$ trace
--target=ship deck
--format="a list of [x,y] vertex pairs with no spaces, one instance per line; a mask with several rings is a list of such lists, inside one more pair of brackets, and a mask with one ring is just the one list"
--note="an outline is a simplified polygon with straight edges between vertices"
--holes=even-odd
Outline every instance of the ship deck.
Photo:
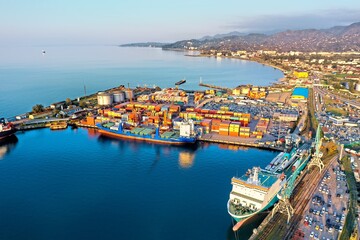
[[[258,178],[260,182],[259,186],[266,188],[269,188],[277,181],[278,177],[276,174],[267,173],[263,172],[259,172],[258,177]],[[247,178],[248,180],[249,176],[245,174],[239,178],[236,179],[243,181],[245,183],[250,184],[248,183],[247,182]]]

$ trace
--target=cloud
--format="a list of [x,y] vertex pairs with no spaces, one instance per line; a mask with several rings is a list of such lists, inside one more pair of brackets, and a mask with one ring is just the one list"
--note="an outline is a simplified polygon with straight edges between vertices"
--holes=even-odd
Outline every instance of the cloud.
[[336,26],[350,25],[352,23],[360,21],[360,9],[339,9],[335,10],[322,10],[315,13],[296,14],[280,15],[262,15],[251,17],[247,17],[242,16],[242,19],[224,27],[231,29],[243,32],[254,33],[267,33],[286,30],[313,29],[313,28],[320,29]]

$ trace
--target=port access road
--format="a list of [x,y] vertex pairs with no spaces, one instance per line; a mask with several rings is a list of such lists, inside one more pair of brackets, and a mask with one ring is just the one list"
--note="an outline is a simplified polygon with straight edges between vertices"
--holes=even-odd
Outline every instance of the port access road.
[[314,91],[318,92],[320,94],[325,96],[329,96],[340,100],[347,103],[348,104],[359,109],[360,109],[360,102],[358,101],[347,99],[338,95],[335,94],[331,92],[324,88],[321,88],[317,86],[314,86]]

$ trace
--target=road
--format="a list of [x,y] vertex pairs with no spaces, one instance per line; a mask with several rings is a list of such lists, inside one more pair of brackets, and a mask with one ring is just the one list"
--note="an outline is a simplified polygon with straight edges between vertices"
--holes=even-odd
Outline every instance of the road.
[[322,95],[323,95],[335,98],[347,103],[348,104],[359,109],[360,109],[360,102],[354,100],[350,100],[340,96],[331,92],[326,89],[316,86],[314,86],[314,91],[320,93]]

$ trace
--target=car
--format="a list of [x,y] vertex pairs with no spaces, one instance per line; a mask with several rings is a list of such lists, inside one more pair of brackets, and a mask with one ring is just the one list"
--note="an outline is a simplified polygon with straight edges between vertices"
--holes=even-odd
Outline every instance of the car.
[[335,210],[333,216],[336,217],[337,215],[336,211]]
[[320,225],[316,225],[315,227],[315,231],[316,229],[318,231],[320,227],[318,226]]
[[329,194],[329,189],[327,189],[326,192],[326,194]]
[[308,221],[309,219],[309,217],[307,215],[305,218],[305,221]]
[[343,226],[341,225],[340,224],[339,231],[342,231],[343,230]]
[[331,226],[328,231],[330,233],[332,233],[333,232],[333,228]]
[[318,240],[319,238],[318,239],[318,234],[316,232],[314,235],[314,239]]
[[314,233],[313,230],[310,234],[310,238],[313,238],[314,237]]

